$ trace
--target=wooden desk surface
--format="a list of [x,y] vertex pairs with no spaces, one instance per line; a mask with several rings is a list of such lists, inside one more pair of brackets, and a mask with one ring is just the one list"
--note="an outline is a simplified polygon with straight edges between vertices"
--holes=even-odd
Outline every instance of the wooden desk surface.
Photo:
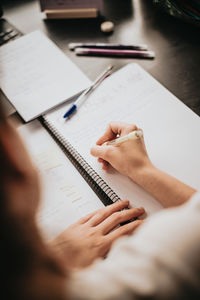
[[[105,0],[104,16],[106,20],[112,20],[115,24],[115,30],[113,34],[109,35],[105,35],[100,32],[100,24],[102,20],[44,20],[42,14],[40,13],[38,1],[34,0],[4,0],[4,16],[24,33],[39,29],[45,32],[92,80],[110,63],[114,64],[118,68],[130,62],[135,62],[139,64],[151,74],[174,94],[200,116],[200,27],[198,28],[175,19],[157,10],[150,0]],[[148,44],[149,48],[155,51],[157,57],[153,60],[101,58],[91,57],[76,57],[73,52],[68,51],[68,42],[98,42],[143,43]]]

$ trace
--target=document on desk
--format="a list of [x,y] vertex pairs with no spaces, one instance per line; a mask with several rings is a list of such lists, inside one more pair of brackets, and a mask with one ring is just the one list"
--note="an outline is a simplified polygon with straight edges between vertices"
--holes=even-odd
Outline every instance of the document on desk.
[[63,231],[70,225],[85,215],[99,208],[103,207],[102,203],[90,187],[86,184],[84,180],[55,142],[47,132],[37,120],[25,125],[24,125],[19,128],[19,132],[23,139],[39,172],[41,181],[42,193],[42,197],[37,218],[40,227],[46,239],[50,240],[52,239]]
[[44,113],[46,111],[66,101],[82,91],[92,83],[75,64],[50,40],[40,31],[35,31],[20,38],[1,47],[0,48],[0,79],[1,89],[25,121],[29,121]]
[[[135,184],[127,177],[120,174],[111,168],[106,173],[96,159],[90,155],[90,149],[104,132],[108,123],[112,121],[120,121],[135,124],[144,130],[144,137],[150,158],[155,166],[193,187],[200,191],[200,161],[199,157],[200,149],[200,141],[199,137],[200,127],[200,118],[158,82],[150,75],[139,66],[135,64],[129,64],[106,79],[88,98],[86,102],[80,108],[76,115],[66,122],[62,124],[58,122],[59,116],[63,116],[64,112],[67,110],[67,106],[62,106],[45,115],[45,120],[58,138],[68,146],[67,141],[85,160],[88,164],[108,185],[121,199],[129,199],[134,206],[144,206],[148,214],[152,213],[162,208],[151,195]],[[101,188],[105,189],[103,183]]]

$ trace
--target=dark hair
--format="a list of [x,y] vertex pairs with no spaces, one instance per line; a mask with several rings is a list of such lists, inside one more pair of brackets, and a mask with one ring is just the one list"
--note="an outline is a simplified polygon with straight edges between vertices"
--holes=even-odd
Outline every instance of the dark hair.
[[6,199],[4,195],[1,194],[1,211],[0,216],[1,247],[0,254],[2,258],[1,269],[3,276],[1,293],[7,297],[4,299],[10,299],[45,300],[66,299],[64,291],[64,283],[65,275],[59,263],[42,243],[34,224],[25,220],[11,217],[6,209],[5,204]]
[[[41,237],[34,218],[29,218],[29,216],[19,215],[12,212],[10,200],[6,188],[6,178],[5,174],[2,174],[2,170],[5,170],[10,167],[6,165],[6,153],[1,140],[2,137],[0,133],[0,234],[1,242],[0,246],[1,268],[2,277],[1,282],[2,286],[1,290],[1,294],[4,295],[4,299],[15,300],[19,299],[36,300],[62,300],[66,299],[65,285],[66,275],[59,258],[55,257],[49,248],[43,241]],[[3,110],[1,103],[0,104],[0,129],[2,133],[7,129],[9,129]]]
[[5,115],[1,101],[1,97],[0,100],[0,122],[4,122],[5,120]]

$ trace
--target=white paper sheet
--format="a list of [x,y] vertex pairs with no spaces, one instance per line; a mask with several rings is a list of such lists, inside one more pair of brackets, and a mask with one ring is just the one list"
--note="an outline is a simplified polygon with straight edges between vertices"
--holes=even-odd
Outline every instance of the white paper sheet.
[[87,184],[82,177],[74,167],[51,137],[41,125],[38,121],[34,121],[19,128],[19,132],[27,146],[33,160],[39,170],[42,186],[42,200],[38,215],[38,222],[44,234],[44,237],[48,240],[52,239],[63,231],[71,224],[78,220],[81,217],[99,208],[103,207],[102,203],[96,195]]
[[127,178],[112,170],[108,172],[103,171],[100,165],[95,158],[90,155],[90,148],[104,132],[108,123],[112,121],[122,121],[136,124],[143,129],[147,148],[149,154],[151,159],[156,166],[195,188],[200,190],[200,161],[199,157],[200,149],[200,140],[199,136],[200,128],[200,118],[187,107],[152,77],[136,64],[129,64],[108,78],[92,93],[74,116],[63,124],[59,121],[67,107],[65,106],[55,110],[46,115],[46,119],[69,141],[86,160],[120,197],[129,199],[133,205],[138,206],[144,205],[148,213],[152,213],[162,208],[154,199],[141,188],[133,183]]
[[65,54],[50,40],[42,33],[39,31],[35,31],[1,47],[0,50],[0,82],[2,90],[26,122],[40,115],[51,108],[69,99],[89,86],[91,82]]

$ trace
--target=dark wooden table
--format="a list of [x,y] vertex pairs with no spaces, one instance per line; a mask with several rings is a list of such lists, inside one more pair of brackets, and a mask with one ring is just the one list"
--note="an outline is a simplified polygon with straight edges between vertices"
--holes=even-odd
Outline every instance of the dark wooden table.
[[[26,33],[39,29],[46,33],[92,80],[111,62],[118,68],[130,62],[137,62],[194,111],[200,115],[200,27],[198,28],[175,19],[156,9],[151,0],[104,0],[105,5],[102,19],[84,20],[45,20],[39,9],[38,1],[32,0],[4,0],[4,9],[6,18],[23,32]],[[94,57],[76,57],[73,52],[68,51],[68,42],[89,42],[99,42],[142,43],[148,44],[149,48],[155,51],[157,57],[153,60],[129,59],[98,58]],[[110,20],[115,23],[115,30],[113,34],[107,35],[100,32],[100,24],[103,19]]]

